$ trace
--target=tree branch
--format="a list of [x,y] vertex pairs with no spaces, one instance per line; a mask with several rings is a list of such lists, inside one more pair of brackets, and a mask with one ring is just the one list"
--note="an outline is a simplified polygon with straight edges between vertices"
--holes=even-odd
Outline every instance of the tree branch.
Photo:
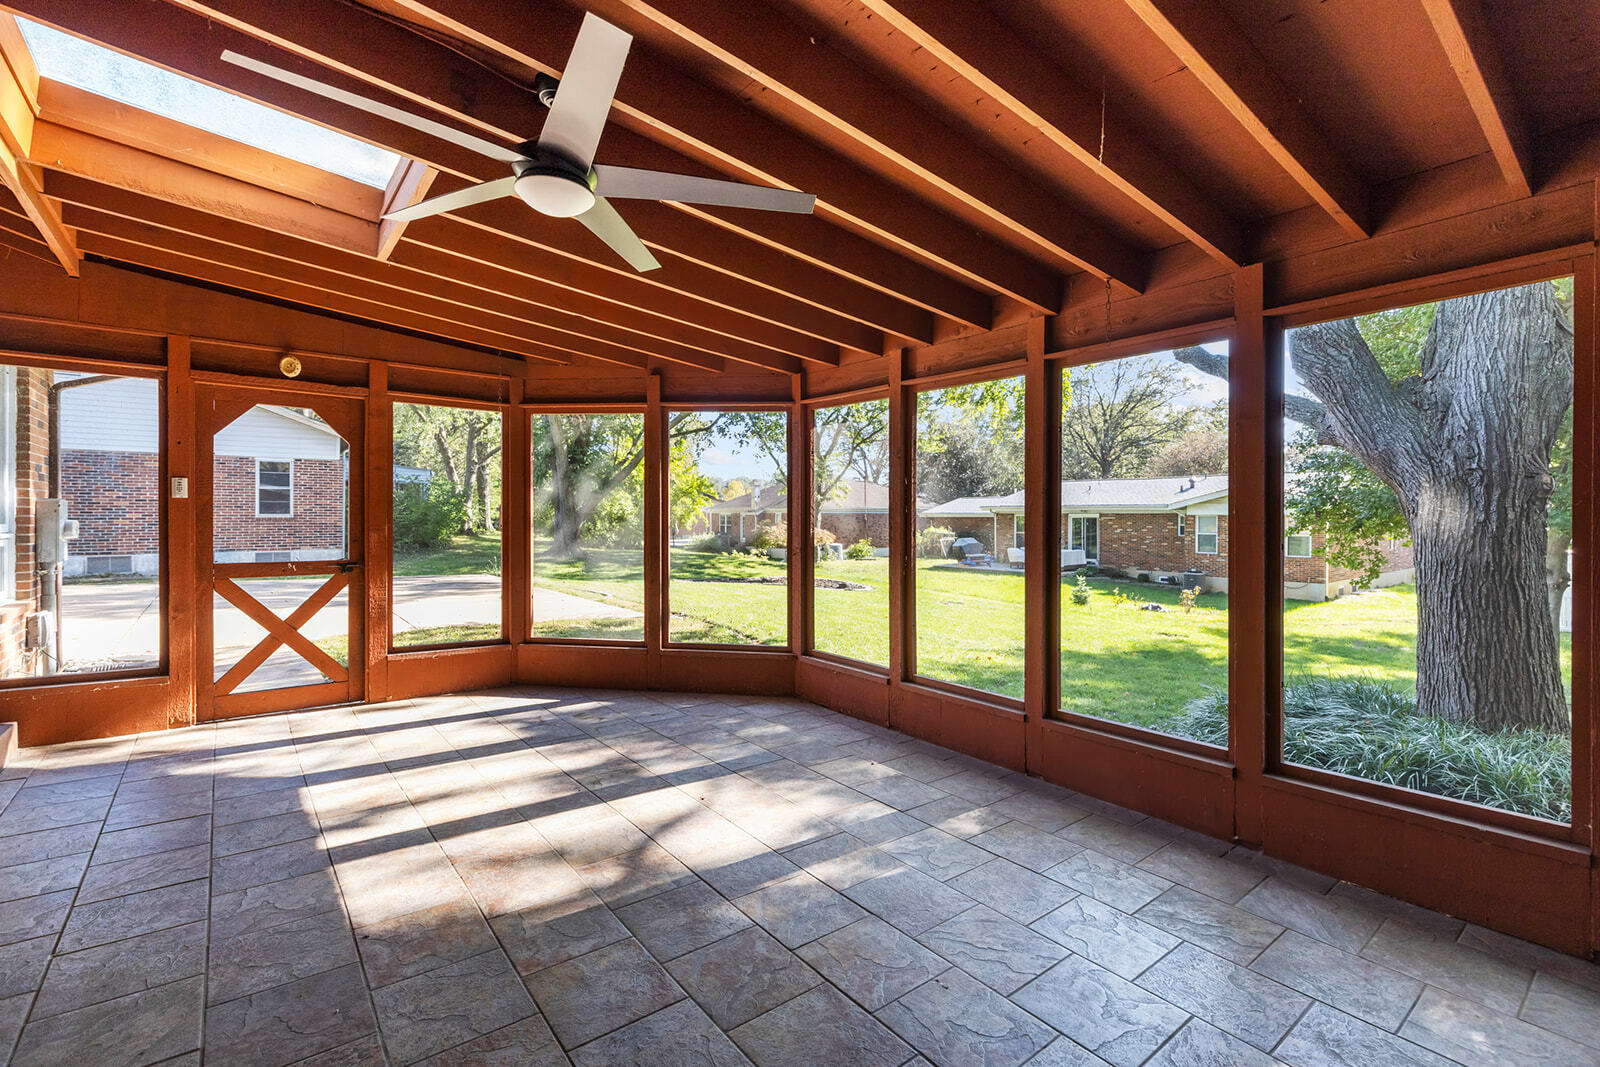
[[[1317,400],[1292,394],[1284,394],[1284,413],[1287,418],[1318,432],[1320,443],[1333,443],[1322,440],[1326,426],[1326,407]],[[1174,358],[1206,374],[1225,380],[1229,379],[1229,357],[1212,353],[1197,345],[1173,350]]]

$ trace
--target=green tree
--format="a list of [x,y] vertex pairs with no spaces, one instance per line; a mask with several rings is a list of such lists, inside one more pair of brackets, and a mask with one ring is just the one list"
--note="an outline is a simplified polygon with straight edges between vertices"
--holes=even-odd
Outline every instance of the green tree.
[[[1067,477],[1107,479],[1140,475],[1161,448],[1185,433],[1196,423],[1195,411],[1181,403],[1192,389],[1180,363],[1148,356],[1119,359],[1079,369],[1071,374],[1069,395],[1064,396],[1061,428],[1063,475]],[[1208,473],[1204,471],[1186,471],[1180,473]]]
[[462,532],[491,532],[499,528],[501,489],[501,466],[499,460],[503,445],[502,420],[499,412],[437,405],[397,404],[394,409],[394,455],[396,464],[424,468],[446,479],[465,503]]

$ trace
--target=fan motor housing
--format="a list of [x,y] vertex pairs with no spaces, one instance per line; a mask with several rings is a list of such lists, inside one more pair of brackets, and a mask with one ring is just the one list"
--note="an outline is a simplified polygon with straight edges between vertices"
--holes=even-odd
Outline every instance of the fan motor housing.
[[552,217],[572,217],[583,214],[595,205],[595,173],[558,154],[531,143],[518,147],[526,156],[512,165],[517,179],[513,187],[517,196],[535,210]]

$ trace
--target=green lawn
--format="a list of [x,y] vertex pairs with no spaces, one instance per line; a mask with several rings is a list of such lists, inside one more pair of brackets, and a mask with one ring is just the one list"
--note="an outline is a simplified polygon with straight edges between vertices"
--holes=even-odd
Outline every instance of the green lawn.
[[501,569],[501,538],[499,533],[474,533],[455,536],[444,545],[423,549],[396,547],[394,554],[394,576],[425,576],[479,574],[499,574]]

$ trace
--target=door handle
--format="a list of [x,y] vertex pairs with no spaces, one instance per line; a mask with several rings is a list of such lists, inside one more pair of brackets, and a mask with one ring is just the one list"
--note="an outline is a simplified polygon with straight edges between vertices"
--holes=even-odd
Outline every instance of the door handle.
[[358,561],[347,561],[339,562],[338,567],[341,574],[350,574],[360,565]]

